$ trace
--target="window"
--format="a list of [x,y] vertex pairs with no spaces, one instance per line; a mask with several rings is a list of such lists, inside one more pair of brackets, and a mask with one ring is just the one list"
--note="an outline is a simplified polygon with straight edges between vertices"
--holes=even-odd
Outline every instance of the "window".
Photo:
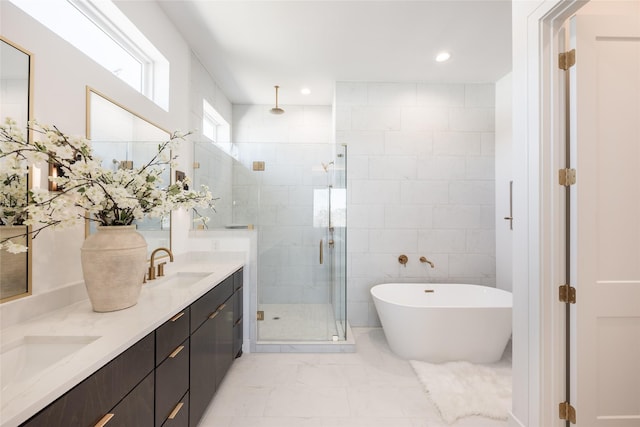
[[111,0],[10,0],[17,6],[135,89],[152,100],[161,107],[168,111],[169,91],[169,64],[166,59],[120,10]]
[[203,99],[203,113],[202,132],[203,136],[209,139],[217,146],[225,152],[235,158],[237,158],[237,154],[231,141],[230,128],[229,124],[209,103],[206,99]]

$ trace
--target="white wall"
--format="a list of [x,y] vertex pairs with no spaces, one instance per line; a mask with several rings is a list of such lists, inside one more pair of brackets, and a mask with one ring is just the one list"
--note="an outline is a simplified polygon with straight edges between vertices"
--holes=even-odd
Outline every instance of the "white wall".
[[[348,315],[351,326],[376,326],[380,323],[368,290],[374,285],[386,282],[451,282],[495,285],[494,109],[495,97],[494,84],[352,83],[338,82],[336,89],[336,142],[348,144]],[[435,263],[434,270],[418,261],[422,255]],[[406,267],[399,265],[398,258],[402,253],[410,257]]]
[[[129,18],[163,54],[170,62],[170,104],[167,112],[117,78],[9,2],[0,1],[0,28],[3,36],[34,53],[34,92],[32,96],[34,116],[39,122],[54,124],[66,133],[76,135],[85,135],[85,89],[87,85],[97,90],[151,121],[169,130],[188,130],[190,125],[189,119],[190,49],[156,3],[120,1],[115,2]],[[80,249],[84,236],[84,225],[72,229],[53,232],[44,231],[33,241],[33,294],[39,294],[82,280],[80,261]],[[175,254],[185,252],[190,219],[186,212],[176,212],[173,216],[172,244]],[[192,152],[191,143],[181,146],[178,161],[180,169],[191,173]],[[230,104],[220,92],[215,106],[221,105],[222,114],[230,114]],[[43,169],[43,186],[46,173]]]
[[512,170],[513,164],[512,151],[512,76],[510,72],[496,83],[496,118],[495,141],[495,173],[496,217],[496,288],[512,291],[512,231],[509,226],[509,221],[503,219],[509,216],[510,212],[509,202],[510,198],[509,189],[509,183],[513,178]]

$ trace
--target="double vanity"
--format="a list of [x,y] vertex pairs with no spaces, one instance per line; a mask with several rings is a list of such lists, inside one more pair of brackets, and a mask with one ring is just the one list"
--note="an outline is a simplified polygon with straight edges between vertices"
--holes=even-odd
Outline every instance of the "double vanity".
[[150,427],[197,426],[221,381],[236,357],[242,353],[243,329],[243,266],[241,262],[208,262],[191,259],[170,264],[167,275],[144,284],[138,304],[128,309],[107,313],[95,313],[86,299],[3,329],[0,362],[0,427],[28,426],[123,426]]

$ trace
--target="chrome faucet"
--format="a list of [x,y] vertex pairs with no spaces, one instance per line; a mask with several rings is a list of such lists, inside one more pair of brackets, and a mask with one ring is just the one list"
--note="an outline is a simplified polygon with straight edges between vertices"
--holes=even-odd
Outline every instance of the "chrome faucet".
[[421,263],[425,263],[429,264],[431,268],[434,268],[434,263],[426,258],[427,257],[421,256],[419,260],[420,260]]
[[166,252],[169,256],[171,262],[175,261],[173,255],[170,249],[161,247],[154,250],[151,255],[150,260],[150,265],[148,271],[148,280],[152,280],[156,279],[156,275],[158,277],[164,276],[164,265],[166,265],[166,261],[158,264],[157,269],[157,275],[154,264],[155,256],[158,252],[162,251]]

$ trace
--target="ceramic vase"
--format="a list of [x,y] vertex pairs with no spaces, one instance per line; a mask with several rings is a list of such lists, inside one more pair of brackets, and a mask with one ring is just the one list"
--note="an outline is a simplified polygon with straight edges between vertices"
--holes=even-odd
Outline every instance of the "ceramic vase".
[[81,249],[81,260],[85,285],[94,311],[99,312],[109,312],[127,308],[137,304],[146,269],[147,243],[143,236],[136,231],[136,225],[129,226],[97,226],[97,232],[92,234],[85,240]]

